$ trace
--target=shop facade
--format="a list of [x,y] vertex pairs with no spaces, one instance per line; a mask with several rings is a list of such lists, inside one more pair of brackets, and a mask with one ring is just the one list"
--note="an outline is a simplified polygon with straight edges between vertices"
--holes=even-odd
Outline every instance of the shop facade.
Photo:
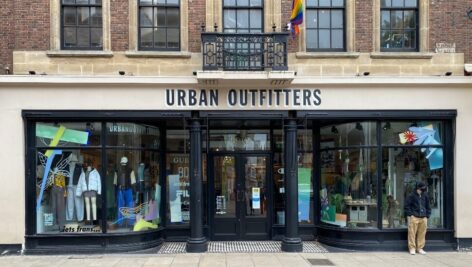
[[210,240],[281,240],[285,251],[297,251],[304,240],[316,240],[332,246],[367,249],[405,249],[407,232],[403,209],[404,199],[418,181],[427,182],[433,211],[428,226],[428,249],[456,248],[457,244],[470,242],[468,203],[468,148],[472,148],[467,138],[472,132],[469,122],[472,115],[470,80],[464,77],[384,78],[379,77],[331,78],[317,79],[301,78],[275,83],[268,80],[235,81],[223,79],[209,86],[197,78],[93,77],[86,78],[1,76],[2,120],[7,131],[0,132],[9,152],[1,155],[4,169],[2,193],[6,203],[2,234],[5,244],[22,244],[26,253],[115,251],[138,250],[157,246],[166,241],[186,241],[188,251],[203,251]]

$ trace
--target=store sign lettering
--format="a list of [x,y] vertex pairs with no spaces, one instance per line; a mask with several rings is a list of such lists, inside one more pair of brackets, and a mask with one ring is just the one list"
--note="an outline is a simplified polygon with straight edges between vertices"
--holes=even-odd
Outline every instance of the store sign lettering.
[[[321,103],[321,89],[232,89],[225,91],[210,89],[166,89],[166,105],[170,107],[217,107],[222,103],[221,100],[224,99],[228,107],[286,107],[290,106],[301,107],[306,107],[319,106]],[[222,97],[222,91],[225,95]]]

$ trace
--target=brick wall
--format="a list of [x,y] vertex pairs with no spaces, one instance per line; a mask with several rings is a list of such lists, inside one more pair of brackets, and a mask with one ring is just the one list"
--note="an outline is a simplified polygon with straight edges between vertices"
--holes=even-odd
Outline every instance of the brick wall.
[[2,18],[2,22],[0,24],[0,75],[5,73],[5,67],[8,67],[12,72],[12,51],[14,47],[14,19],[13,12],[14,0],[0,0],[0,18]]
[[361,52],[373,52],[373,0],[356,0],[355,3],[355,47],[356,51]]
[[[189,23],[188,27],[189,49],[190,52],[201,52],[201,24],[205,24],[206,18],[205,14],[206,14],[206,0],[188,0],[188,19]],[[212,29],[213,25],[206,25],[208,30]]]
[[472,63],[472,20],[467,17],[467,12],[472,6],[472,0],[458,0],[454,1],[448,0],[430,0],[430,49],[433,52],[437,43],[456,43],[456,52],[463,53],[465,54],[465,63]]
[[111,17],[110,24],[111,42],[111,46],[113,51],[123,51],[128,50],[129,38],[129,0],[110,0],[110,9]]
[[16,36],[15,45],[15,50],[48,50],[50,42],[50,1],[46,0],[13,0],[14,4],[15,38]]
[[[281,0],[281,12],[282,14],[281,23],[283,29],[290,21],[291,12],[292,6],[292,0]],[[288,51],[291,52],[296,52],[300,51],[298,46],[299,42],[298,37],[293,38],[290,34],[288,45]],[[283,30],[281,29],[276,29],[279,30]]]

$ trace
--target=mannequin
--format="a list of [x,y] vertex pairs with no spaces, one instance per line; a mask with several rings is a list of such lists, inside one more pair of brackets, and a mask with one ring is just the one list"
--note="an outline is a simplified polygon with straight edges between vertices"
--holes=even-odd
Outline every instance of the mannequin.
[[[82,221],[84,216],[84,201],[82,196],[78,197],[76,195],[77,185],[79,181],[80,175],[83,173],[82,162],[78,159],[76,154],[72,153],[70,156],[69,172],[69,176],[67,180],[66,179],[67,189],[66,216],[66,221],[72,221],[75,219],[78,221]],[[75,209],[75,214],[73,213]],[[74,219],[74,215],[76,216]]]
[[58,225],[60,229],[64,228],[65,224],[66,215],[65,208],[65,201],[66,193],[65,176],[58,172],[57,166],[54,170],[55,175],[54,176],[53,184],[51,190],[51,211],[54,217],[54,222]]
[[[121,226],[123,225],[123,216],[121,212],[120,213],[120,208],[126,207],[130,208],[134,207],[133,193],[136,182],[136,177],[134,171],[128,165],[128,158],[124,156],[120,161],[120,167],[116,170],[114,179],[114,183],[117,188],[117,218],[119,222],[118,225]],[[126,225],[133,225],[135,220],[134,218],[127,218]]]
[[87,223],[92,224],[94,220],[97,220],[97,207],[96,203],[97,195],[101,195],[101,179],[99,174],[97,170],[92,167],[92,162],[88,161],[86,164],[86,171],[81,173],[77,187],[76,196],[80,196],[83,195],[85,203],[86,213],[86,217]]

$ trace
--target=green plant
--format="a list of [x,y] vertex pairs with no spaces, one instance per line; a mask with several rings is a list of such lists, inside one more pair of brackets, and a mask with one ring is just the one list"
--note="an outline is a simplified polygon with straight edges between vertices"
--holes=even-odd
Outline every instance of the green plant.
[[336,206],[336,212],[341,214],[344,207],[344,198],[343,194],[331,194],[330,199],[330,204]]

